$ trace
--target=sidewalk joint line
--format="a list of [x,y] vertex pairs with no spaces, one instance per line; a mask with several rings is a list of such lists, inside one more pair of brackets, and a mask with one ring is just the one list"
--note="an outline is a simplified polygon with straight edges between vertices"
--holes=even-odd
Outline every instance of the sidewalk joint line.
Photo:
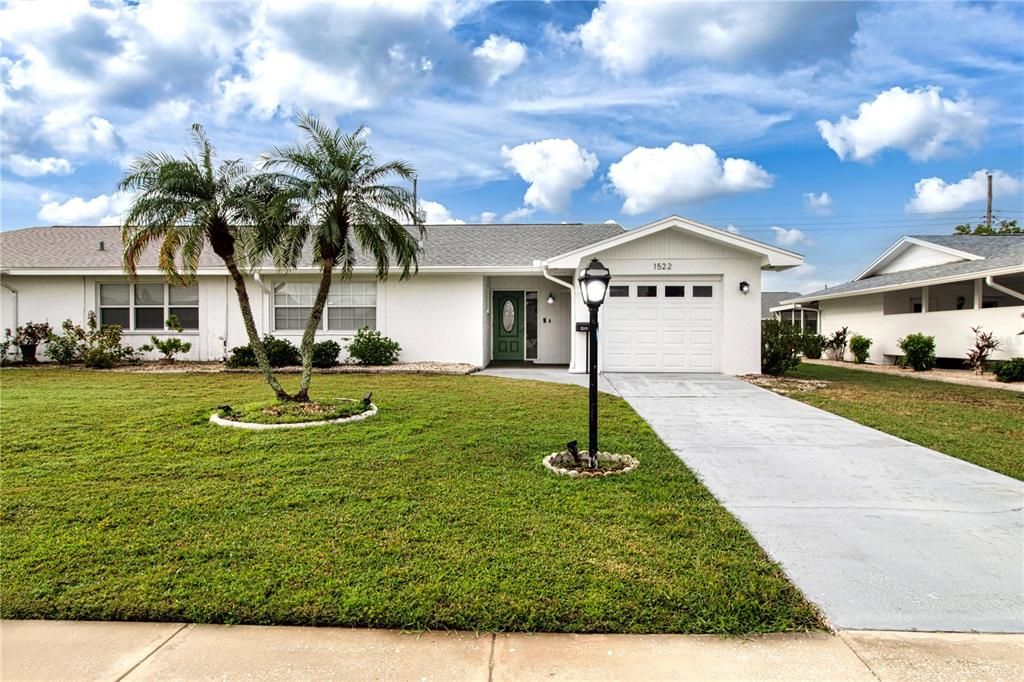
[[493,682],[494,658],[495,654],[496,642],[496,633],[491,633],[491,644],[489,661],[488,674],[488,682]]
[[843,635],[843,631],[836,629],[836,635],[847,647],[877,680],[881,681],[880,674],[876,673],[868,662],[851,644]]
[[183,623],[164,640],[145,656],[125,672],[121,675],[115,678],[114,682],[120,682],[124,679],[151,657],[172,639],[183,630],[190,625],[187,623]]

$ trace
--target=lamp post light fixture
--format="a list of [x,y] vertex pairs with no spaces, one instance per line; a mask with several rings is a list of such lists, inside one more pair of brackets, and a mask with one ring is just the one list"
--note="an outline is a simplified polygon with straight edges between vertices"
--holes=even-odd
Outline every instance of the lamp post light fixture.
[[597,352],[598,310],[604,301],[611,275],[607,268],[595,258],[579,274],[578,280],[583,300],[589,309],[588,344],[589,374],[589,438],[588,451],[590,468],[596,468],[598,448],[597,439],[597,429],[598,365]]

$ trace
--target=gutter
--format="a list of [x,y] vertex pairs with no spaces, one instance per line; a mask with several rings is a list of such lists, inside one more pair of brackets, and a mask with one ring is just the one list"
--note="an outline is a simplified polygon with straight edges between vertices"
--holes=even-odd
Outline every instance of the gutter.
[[1010,296],[1019,299],[1024,300],[1024,293],[1015,290],[995,282],[993,276],[989,275],[984,280],[986,285],[993,289]]

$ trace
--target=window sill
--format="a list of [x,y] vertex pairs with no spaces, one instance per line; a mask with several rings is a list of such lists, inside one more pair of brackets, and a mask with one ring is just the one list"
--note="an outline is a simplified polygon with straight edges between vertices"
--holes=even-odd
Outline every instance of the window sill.
[[122,330],[122,336],[125,337],[139,336],[164,335],[184,336],[197,337],[201,334],[198,330],[187,330],[180,332],[169,330]]

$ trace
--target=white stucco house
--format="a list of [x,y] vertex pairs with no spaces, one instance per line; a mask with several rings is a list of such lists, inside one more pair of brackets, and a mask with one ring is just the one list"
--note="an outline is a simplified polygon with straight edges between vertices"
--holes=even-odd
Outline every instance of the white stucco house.
[[892,364],[902,354],[897,345],[899,339],[910,333],[923,333],[935,337],[937,358],[962,359],[974,342],[972,327],[981,326],[984,331],[994,332],[1002,348],[992,355],[993,360],[1024,356],[1024,248],[1024,235],[922,235],[902,237],[850,282],[782,301],[771,310],[782,314],[808,306],[816,306],[821,332],[826,335],[845,326],[851,331],[873,339],[869,362]]
[[[799,254],[674,216],[629,231],[615,224],[428,225],[418,274],[404,281],[396,275],[378,283],[372,262],[361,256],[350,280],[338,277],[330,295],[319,338],[333,338],[344,344],[359,328],[372,326],[402,345],[401,361],[462,362],[482,366],[498,361],[564,365],[574,372],[586,372],[586,333],[576,327],[589,319],[576,284],[576,272],[597,256],[613,273],[608,296],[600,311],[600,368],[611,371],[758,373],[760,368],[760,283],[762,270],[783,270],[803,263]],[[57,327],[66,318],[81,324],[89,311],[96,311],[102,322],[122,324],[127,341],[137,346],[163,331],[163,321],[173,312],[187,329],[182,335],[192,342],[191,360],[220,360],[233,347],[247,343],[232,285],[223,266],[212,252],[203,254],[195,286],[169,287],[157,272],[155,252],[143,259],[136,283],[126,280],[121,269],[121,243],[117,227],[36,227],[0,233],[0,285],[3,327],[44,320]],[[316,271],[311,265],[285,274],[269,266],[257,269],[247,280],[257,324],[262,331],[298,342],[316,289]]]

